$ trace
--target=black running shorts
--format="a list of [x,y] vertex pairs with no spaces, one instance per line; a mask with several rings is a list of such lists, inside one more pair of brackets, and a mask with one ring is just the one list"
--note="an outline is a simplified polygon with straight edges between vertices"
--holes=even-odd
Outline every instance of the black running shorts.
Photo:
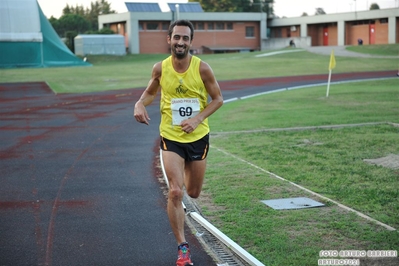
[[160,144],[161,149],[165,151],[171,151],[176,153],[180,156],[187,161],[202,160],[206,158],[208,153],[209,147],[209,133],[202,138],[194,142],[188,143],[182,143],[174,141],[161,137]]

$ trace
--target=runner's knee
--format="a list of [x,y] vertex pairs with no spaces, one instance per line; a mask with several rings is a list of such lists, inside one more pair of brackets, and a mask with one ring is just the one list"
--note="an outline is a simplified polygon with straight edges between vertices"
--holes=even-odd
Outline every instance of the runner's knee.
[[170,188],[169,191],[169,198],[173,201],[181,201],[183,197],[183,191],[182,189],[178,187],[173,187],[175,188]]

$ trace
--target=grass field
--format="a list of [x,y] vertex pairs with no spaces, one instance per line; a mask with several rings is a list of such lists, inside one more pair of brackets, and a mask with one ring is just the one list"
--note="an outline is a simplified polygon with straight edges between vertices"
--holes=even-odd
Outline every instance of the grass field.
[[[211,119],[212,135],[212,147],[208,162],[208,170],[203,194],[198,201],[206,218],[266,265],[317,265],[321,250],[399,250],[399,234],[340,207],[288,183],[292,182],[351,208],[391,227],[399,228],[399,170],[365,163],[364,159],[377,159],[393,154],[399,155],[399,128],[385,122],[399,123],[399,80],[395,78],[383,81],[371,81],[331,86],[330,97],[325,97],[325,86],[265,95],[258,98],[225,104]],[[265,206],[260,200],[284,198],[307,197],[324,203],[326,207],[312,209],[277,211]],[[367,258],[359,258],[361,265],[398,265],[398,258]],[[288,130],[293,127],[313,127],[331,125],[370,123],[382,123],[377,125],[324,129]],[[351,59],[337,58],[337,62],[349,64]],[[373,52],[388,55],[397,53],[396,46],[392,52]],[[287,180],[283,181],[272,176],[270,172]],[[266,131],[275,128],[287,128],[281,131]]]
[[[210,120],[212,130],[211,147],[203,193],[198,201],[206,218],[222,231],[266,265],[317,265],[321,250],[399,250],[399,231],[392,231],[324,199],[319,198],[285,181],[274,177],[272,173],[349,207],[394,228],[399,229],[399,170],[366,163],[364,159],[378,159],[392,154],[399,155],[399,127],[389,123],[399,123],[399,78],[386,80],[331,85],[329,98],[325,97],[326,87],[317,87],[281,92],[225,104]],[[77,93],[132,88],[143,88],[147,84],[152,66],[155,62],[163,59],[167,55],[131,55],[124,57],[97,56],[88,58],[93,67],[37,69],[0,69],[0,82],[46,81],[56,93]],[[212,66],[218,80],[227,80],[264,77],[321,74],[328,73],[329,56],[317,55],[304,51],[265,57],[254,57],[262,52],[200,56]],[[398,70],[399,62],[398,58],[349,58],[337,56],[334,73],[389,70]],[[275,211],[259,201],[269,199],[304,196],[325,203],[325,207],[299,210]],[[399,44],[383,46],[357,46],[348,48],[358,52],[390,56],[398,56]],[[398,258],[362,258],[361,265],[398,265]],[[338,128],[289,130],[294,127],[312,127],[362,123],[379,123],[371,125]],[[286,129],[278,131],[267,131],[274,128]]]
[[[56,93],[78,93],[121,89],[134,88],[142,88],[146,86],[150,77],[151,70],[154,63],[168,56],[163,54],[149,55],[130,55],[122,57],[114,56],[89,56],[87,60],[94,65],[90,67],[71,67],[27,69],[0,69],[0,83],[7,82],[42,81],[47,82]],[[265,57],[255,57],[255,55],[265,53],[263,52],[226,54],[212,55],[201,55],[201,58],[211,65],[218,80],[244,79],[249,78],[319,74],[328,73],[329,56],[313,54],[306,51],[297,52]],[[349,58],[336,56],[337,66],[333,73],[390,70],[399,69],[399,63],[397,58]],[[395,45],[354,47],[354,49],[363,49],[367,52],[384,50],[384,55],[398,55],[399,45]]]
[[399,44],[394,44],[396,45],[372,45],[352,46],[346,48],[350,51],[352,51],[357,52],[374,55],[389,56],[399,56]]
[[[399,228],[399,170],[365,163],[364,159],[375,159],[394,154],[399,155],[399,127],[385,122],[399,123],[399,101],[398,78],[384,81],[373,81],[336,85],[332,86],[332,94],[326,99],[324,86],[271,94],[226,104],[211,118],[212,140],[203,198],[198,200],[207,218],[266,265],[317,265],[320,250],[399,250],[399,235],[397,231],[391,231],[357,215],[272,176],[269,172],[347,206],[394,228]],[[259,201],[288,197],[307,197],[326,204],[323,208],[275,211]],[[381,124],[343,128],[290,130],[290,128],[365,123],[380,122]],[[397,259],[386,258],[380,262],[366,257],[360,265],[396,265]],[[274,128],[287,129],[276,131],[267,131]]]

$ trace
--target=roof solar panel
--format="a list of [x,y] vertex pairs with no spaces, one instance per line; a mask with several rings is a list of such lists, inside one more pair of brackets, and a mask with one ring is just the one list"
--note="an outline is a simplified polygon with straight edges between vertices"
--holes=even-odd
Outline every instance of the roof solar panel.
[[160,8],[158,3],[139,3],[125,2],[125,4],[129,12],[162,12]]
[[179,12],[204,12],[199,2],[194,2],[190,3],[168,3],[168,5],[170,9],[172,12],[176,12],[176,4],[180,5],[179,6]]

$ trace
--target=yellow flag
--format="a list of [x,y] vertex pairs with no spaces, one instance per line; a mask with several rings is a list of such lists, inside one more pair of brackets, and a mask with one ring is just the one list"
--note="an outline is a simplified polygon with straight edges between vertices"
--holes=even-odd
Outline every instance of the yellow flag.
[[336,64],[334,53],[334,50],[332,50],[331,53],[329,66],[329,70],[333,70],[331,69],[335,68]]

